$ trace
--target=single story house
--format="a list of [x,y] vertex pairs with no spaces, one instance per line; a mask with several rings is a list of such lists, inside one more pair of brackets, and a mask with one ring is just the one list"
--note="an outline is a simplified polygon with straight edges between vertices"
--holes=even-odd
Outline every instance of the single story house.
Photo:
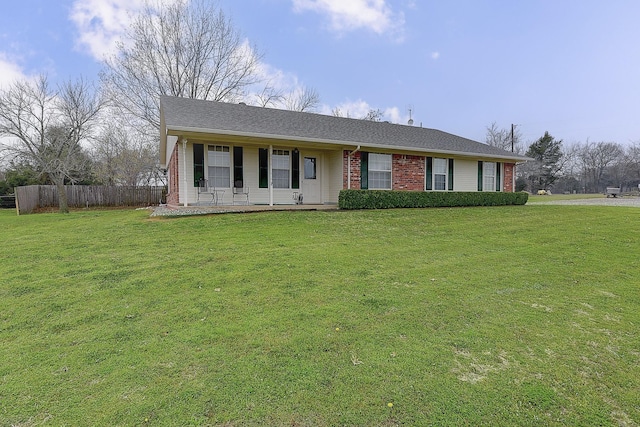
[[205,203],[228,204],[240,203],[269,205],[302,203],[309,204],[337,204],[341,189],[368,189],[422,191],[495,191],[513,192],[515,185],[515,164],[528,158],[481,143],[434,129],[372,121],[219,102],[162,96],[160,111],[160,157],[168,175],[167,203],[176,207]]

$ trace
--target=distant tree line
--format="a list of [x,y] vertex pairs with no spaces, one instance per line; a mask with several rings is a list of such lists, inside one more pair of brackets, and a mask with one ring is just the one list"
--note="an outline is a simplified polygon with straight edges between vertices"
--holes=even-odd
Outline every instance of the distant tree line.
[[244,102],[254,105],[302,111],[314,111],[321,101],[316,90],[296,83],[289,92],[267,80],[258,50],[249,44],[215,3],[204,0],[182,0],[166,3],[147,0],[142,13],[134,18],[113,56],[105,59],[98,84],[92,84],[82,79],[66,82],[54,87],[45,74],[34,80],[17,81],[0,91],[0,193],[6,193],[20,185],[51,183],[58,187],[61,212],[69,212],[63,190],[65,184],[143,185],[164,183],[165,177],[159,163],[159,100],[161,95],[230,102]]
[[[520,132],[515,131],[513,137],[514,151],[534,159],[517,166],[516,190],[535,192],[543,189],[558,193],[600,193],[605,191],[607,187],[619,187],[624,191],[636,191],[640,182],[640,141],[625,145],[614,142],[589,142],[564,145],[562,140],[557,140],[547,132],[537,140],[530,143],[526,148]],[[511,130],[500,128],[493,122],[487,129],[485,142],[490,145],[510,150],[512,142]]]

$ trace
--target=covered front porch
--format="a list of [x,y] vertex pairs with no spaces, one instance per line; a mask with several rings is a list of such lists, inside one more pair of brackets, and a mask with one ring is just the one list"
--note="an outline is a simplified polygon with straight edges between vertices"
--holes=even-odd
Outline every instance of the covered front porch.
[[221,208],[246,211],[247,205],[261,211],[264,207],[283,206],[317,206],[322,205],[337,206],[339,192],[342,187],[342,148],[318,145],[300,141],[270,141],[230,136],[223,138],[200,135],[181,135],[174,138],[170,163],[168,204],[173,208],[186,207]]

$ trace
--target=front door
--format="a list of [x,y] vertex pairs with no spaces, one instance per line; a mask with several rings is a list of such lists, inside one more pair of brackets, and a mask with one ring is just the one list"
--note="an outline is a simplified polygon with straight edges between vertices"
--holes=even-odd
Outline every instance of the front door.
[[303,175],[302,183],[303,203],[308,204],[321,204],[322,202],[321,180],[320,171],[319,156],[313,155],[307,155],[302,158]]

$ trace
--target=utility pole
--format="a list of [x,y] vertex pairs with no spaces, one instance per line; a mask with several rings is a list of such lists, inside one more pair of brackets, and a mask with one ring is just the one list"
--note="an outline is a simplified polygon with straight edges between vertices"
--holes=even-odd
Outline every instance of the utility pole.
[[511,124],[511,151],[514,152],[514,143],[515,139],[514,137],[514,133],[515,127],[518,125],[512,124]]

